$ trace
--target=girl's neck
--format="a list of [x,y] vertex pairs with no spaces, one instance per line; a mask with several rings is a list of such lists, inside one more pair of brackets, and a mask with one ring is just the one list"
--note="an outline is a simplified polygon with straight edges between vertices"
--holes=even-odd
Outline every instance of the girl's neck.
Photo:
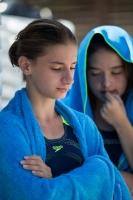
[[[57,139],[63,136],[64,134],[64,129],[61,117],[60,118],[60,114],[59,116],[54,109],[54,104],[47,104],[45,105],[44,105],[38,109],[39,108],[34,109],[35,115],[38,122],[39,123],[43,133],[46,138],[51,139]],[[39,110],[40,108],[40,112]]]
[[55,99],[53,99],[47,98],[42,95],[38,94],[34,92],[34,93],[28,91],[28,96],[33,109],[35,115],[38,120],[49,120],[55,118],[56,115],[57,117],[57,113],[55,111]]
[[34,93],[29,90],[29,91],[28,95],[33,109],[34,111],[35,116],[38,122],[39,123],[42,130],[42,132],[46,138],[51,139],[56,139],[62,137],[64,133],[64,129],[61,117],[56,113],[55,108],[55,100],[53,99],[47,98],[40,94],[38,94],[35,90]]

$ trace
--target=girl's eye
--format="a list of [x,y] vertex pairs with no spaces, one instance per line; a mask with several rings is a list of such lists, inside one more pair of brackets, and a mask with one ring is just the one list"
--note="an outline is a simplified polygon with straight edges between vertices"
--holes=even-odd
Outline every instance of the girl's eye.
[[62,68],[52,68],[52,70],[58,71]]
[[88,69],[88,73],[92,76],[97,76],[101,75],[101,71],[99,70],[94,70],[90,69],[89,71]]
[[72,67],[69,69],[74,70],[75,70],[75,67]]
[[121,74],[121,70],[120,72],[112,72],[113,75],[117,75]]
[[91,72],[92,77],[93,76],[97,76],[101,74],[99,73],[95,73]]

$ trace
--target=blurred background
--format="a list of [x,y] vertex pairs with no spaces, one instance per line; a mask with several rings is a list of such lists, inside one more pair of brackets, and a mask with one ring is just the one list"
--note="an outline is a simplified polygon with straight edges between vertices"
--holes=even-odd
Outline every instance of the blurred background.
[[[1,40],[2,47],[0,50],[0,71],[2,71],[0,74],[0,94],[2,93],[1,98],[2,103],[1,107],[4,107],[13,96],[15,91],[19,89],[25,85],[22,81],[22,76],[20,71],[16,68],[12,67],[9,61],[8,54],[8,50],[14,39],[17,33],[22,29],[29,23],[35,19],[42,18],[54,19],[59,21],[65,25],[70,28],[77,37],[79,44],[83,38],[91,29],[101,25],[114,25],[119,26],[123,28],[128,31],[131,36],[133,36],[133,0],[36,0],[1,0],[0,2],[1,24],[0,28]],[[2,86],[2,91],[1,90],[1,84]]]

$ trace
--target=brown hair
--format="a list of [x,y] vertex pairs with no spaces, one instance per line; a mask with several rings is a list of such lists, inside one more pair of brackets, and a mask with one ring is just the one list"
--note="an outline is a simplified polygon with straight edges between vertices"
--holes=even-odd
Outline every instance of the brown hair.
[[[91,56],[92,55],[97,51],[102,48],[104,48],[106,50],[111,51],[117,53],[117,52],[108,45],[101,34],[95,34],[91,40],[90,44],[88,48],[87,55],[87,68],[86,70],[90,69],[89,68],[89,59]],[[127,74],[128,82],[127,87],[123,95],[122,96],[123,101],[124,103],[128,95],[130,90],[131,90],[132,87],[133,89],[133,64],[125,61],[121,58],[123,63],[123,66],[125,70],[126,76]],[[88,86],[88,90],[90,101],[92,108],[94,108],[95,104],[95,97],[89,87],[89,84]]]
[[[66,44],[69,42],[73,43],[73,44],[77,45],[77,42],[75,37],[73,33],[66,26],[55,20],[43,19],[39,19],[32,22],[19,32],[15,39],[15,41],[11,46],[8,53],[9,53],[9,57],[12,65],[15,66],[19,67],[18,62],[18,60],[20,56],[24,56],[32,60],[36,60],[37,57],[41,56],[46,54],[46,51],[48,47],[60,44]],[[25,80],[25,77],[22,78]]]

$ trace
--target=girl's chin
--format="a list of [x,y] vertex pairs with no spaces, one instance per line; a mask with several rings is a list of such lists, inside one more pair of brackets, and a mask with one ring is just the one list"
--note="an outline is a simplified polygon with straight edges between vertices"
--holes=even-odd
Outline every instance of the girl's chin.
[[102,98],[98,99],[100,98],[97,98],[96,103],[97,105],[102,106],[106,101],[106,100],[103,96]]

